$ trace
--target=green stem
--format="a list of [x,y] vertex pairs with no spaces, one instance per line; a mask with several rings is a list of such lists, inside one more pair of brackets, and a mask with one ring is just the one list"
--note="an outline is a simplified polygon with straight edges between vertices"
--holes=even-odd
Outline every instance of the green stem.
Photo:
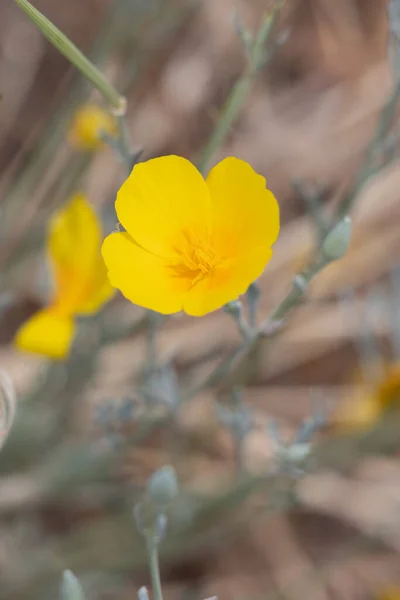
[[241,477],[245,474],[244,459],[244,437],[235,433],[234,438],[234,454],[236,474],[237,477]]
[[90,61],[86,57],[60,30],[26,0],[15,0],[16,3],[34,23],[49,42],[75,66],[101,93],[114,109],[120,111],[124,109],[125,102],[123,98],[95,65]]
[[277,20],[283,1],[278,1],[274,8],[265,17],[249,50],[248,62],[242,75],[233,87],[226,102],[221,112],[221,116],[215,128],[202,151],[198,163],[199,170],[204,174],[208,172],[211,165],[212,158],[215,152],[222,146],[231,130],[248,96],[254,79],[260,67],[263,63],[265,47]]
[[159,565],[158,544],[154,537],[151,535],[146,535],[146,545],[149,564],[151,578],[153,591],[153,596],[154,600],[163,600],[161,582]]
[[245,361],[250,352],[256,348],[265,338],[265,332],[271,327],[283,319],[292,308],[300,302],[309,283],[317,273],[319,273],[328,263],[327,258],[321,257],[311,265],[302,273],[295,278],[294,283],[290,291],[270,316],[261,325],[245,343],[235,350],[224,360],[215,367],[215,368],[205,379],[186,394],[185,400],[189,399],[195,396],[200,392],[211,387],[221,381],[231,373],[233,369],[239,371],[241,363]]
[[117,119],[119,131],[118,141],[119,143],[119,152],[122,159],[127,169],[128,174],[129,176],[132,170],[132,166],[133,158],[131,149],[130,144],[125,115],[118,115]]
[[242,77],[236,83],[233,87],[231,92],[222,110],[221,116],[214,130],[202,151],[200,159],[198,161],[198,167],[201,172],[205,174],[209,171],[212,158],[217,149],[222,146],[232,127],[246,99],[252,83],[252,75],[250,71],[246,70]]
[[349,214],[355,200],[362,189],[371,177],[375,175],[379,169],[376,165],[375,157],[377,152],[388,134],[393,121],[400,94],[400,78],[398,77],[395,82],[392,92],[380,115],[374,135],[369,145],[364,159],[352,186],[340,205],[337,215],[338,220]]
[[261,327],[261,331],[266,329],[270,325],[277,321],[281,321],[292,308],[300,302],[308,285],[315,275],[321,271],[329,262],[326,258],[322,257],[318,259],[318,260],[299,275],[295,277],[293,286],[291,290],[270,316],[270,317],[265,320]]

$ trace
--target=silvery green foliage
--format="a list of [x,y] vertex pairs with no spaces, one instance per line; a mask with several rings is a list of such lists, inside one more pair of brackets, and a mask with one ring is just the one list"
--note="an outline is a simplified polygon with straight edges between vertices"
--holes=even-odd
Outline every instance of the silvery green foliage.
[[179,406],[181,400],[181,396],[178,379],[175,371],[170,363],[163,365],[159,365],[148,373],[140,390],[140,393],[145,402],[150,406],[164,405],[170,412],[176,411]]
[[107,432],[113,431],[115,428],[124,423],[132,422],[136,419],[138,405],[132,398],[124,397],[117,401],[110,400],[102,403],[96,407],[95,412],[94,419],[97,425],[98,425]]
[[246,297],[248,309],[249,326],[255,327],[256,323],[257,315],[257,311],[261,294],[261,290],[257,283],[253,282],[249,287],[246,293]]
[[229,407],[216,403],[216,407],[219,420],[226,427],[239,439],[243,440],[254,427],[254,419],[252,411],[246,404],[243,399],[243,390],[236,386],[231,393],[231,404]]
[[77,577],[69,570],[65,570],[63,574],[60,589],[60,600],[85,600],[85,596],[83,590],[79,581]]
[[240,439],[244,439],[254,426],[254,421],[251,409],[245,405],[235,408],[228,407],[219,403],[216,403],[216,409],[218,418],[221,423],[234,434],[234,436]]
[[273,467],[274,471],[286,472],[295,477],[301,476],[304,472],[304,464],[311,453],[313,438],[316,433],[325,425],[326,421],[324,413],[318,408],[309,419],[304,420],[293,439],[289,441],[283,440],[281,433],[277,424],[274,420],[270,420],[267,425],[267,432],[273,447],[275,463]]
[[14,421],[16,412],[16,404],[17,402],[15,390],[12,380],[5,371],[0,371],[0,400],[1,404],[0,423],[0,448],[3,446],[6,440]]

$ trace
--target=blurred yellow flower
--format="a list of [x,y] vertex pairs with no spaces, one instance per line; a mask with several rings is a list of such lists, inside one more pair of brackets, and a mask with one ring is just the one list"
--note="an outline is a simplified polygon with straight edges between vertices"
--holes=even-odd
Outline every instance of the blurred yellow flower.
[[398,586],[393,586],[387,587],[379,591],[374,597],[378,600],[400,600],[400,585]]
[[50,221],[47,242],[48,256],[53,277],[55,290],[48,307],[37,313],[22,326],[17,333],[15,340],[17,347],[25,351],[41,354],[54,359],[61,359],[68,355],[75,332],[74,316],[87,315],[96,313],[107,300],[115,293],[108,280],[105,266],[100,251],[102,236],[101,226],[95,213],[83,195],[77,193]]
[[108,112],[96,105],[92,104],[88,104],[83,106],[75,112],[69,131],[69,140],[72,145],[81,150],[94,150],[102,146],[104,143],[101,137],[102,132],[114,138],[117,133],[117,126],[116,119]]
[[277,238],[279,230],[279,208],[275,197],[265,186],[265,179],[256,173],[248,163],[235,158],[227,158],[214,167],[205,180],[195,166],[185,159],[177,156],[166,156],[137,164],[119,191],[116,202],[117,215],[126,232],[113,233],[105,239],[102,250],[111,284],[122,292],[133,303],[164,314],[171,314],[183,310],[189,315],[200,316],[217,309],[244,293],[250,284],[260,276],[272,255],[271,247]]
[[369,386],[365,385],[356,394],[344,399],[339,405],[333,416],[333,423],[341,429],[352,429],[367,428],[373,425],[384,415],[386,411],[400,408],[400,363],[395,363],[386,366],[384,372],[379,380],[374,384]]

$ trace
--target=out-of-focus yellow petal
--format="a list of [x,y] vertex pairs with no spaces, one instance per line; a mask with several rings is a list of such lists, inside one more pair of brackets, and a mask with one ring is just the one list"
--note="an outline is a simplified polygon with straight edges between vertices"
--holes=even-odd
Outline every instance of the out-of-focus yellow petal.
[[48,246],[50,257],[58,269],[65,269],[73,271],[86,271],[93,264],[93,260],[99,256],[101,241],[101,228],[97,216],[83,194],[76,194],[66,203],[64,207],[55,214],[49,223]]
[[108,278],[106,267],[102,258],[100,263],[100,259],[97,265],[94,266],[92,275],[84,294],[81,296],[85,299],[81,303],[76,305],[76,314],[83,315],[88,315],[97,313],[102,307],[106,303],[115,295],[115,291]]
[[100,253],[102,233],[100,223],[94,210],[82,194],[76,194],[53,218],[50,223],[48,239],[48,250],[55,283],[55,297],[52,303],[56,306],[59,313],[71,314],[96,312],[112,295],[112,288],[108,282],[106,269]]
[[331,418],[332,424],[340,430],[355,429],[364,429],[372,426],[389,411],[399,410],[400,404],[400,363],[396,362],[385,366],[384,370],[374,383],[366,382],[357,376],[357,379],[361,387],[360,391],[342,399],[338,405]]
[[378,593],[374,595],[375,600],[400,600],[400,582],[397,586],[393,584],[385,587],[378,591]]
[[17,333],[15,340],[16,346],[20,349],[27,352],[43,355],[56,360],[60,360],[64,358],[68,355],[73,339],[75,330],[75,326],[72,318],[61,316],[50,309],[46,309],[37,313],[25,323],[22,326]]
[[137,164],[129,177],[119,190],[115,206],[118,217],[122,225],[139,245],[159,256],[170,257],[175,254],[175,244],[180,235],[188,231],[202,238],[207,238],[211,222],[209,193],[203,177],[192,163],[185,159],[177,156],[165,156]]
[[129,234],[125,233],[113,233],[105,238],[102,248],[102,254],[108,270],[108,274],[111,284],[122,292],[125,297],[135,304],[165,314],[170,314],[178,312],[182,309],[183,298],[190,285],[190,280],[178,277],[173,269],[169,267],[165,260],[144,250],[133,241]]
[[400,362],[395,363],[387,366],[384,374],[381,380],[377,384],[375,391],[375,395],[379,405],[383,411],[389,408],[398,407],[400,406]]
[[382,414],[381,408],[373,395],[368,395],[367,390],[365,393],[361,393],[356,396],[343,400],[338,406],[331,416],[331,422],[334,427],[341,431],[350,431],[368,428],[374,425]]
[[238,298],[241,295],[246,292],[250,284],[256,280],[261,274],[272,255],[272,249],[265,247],[234,260],[226,261],[216,268],[195,284],[184,298],[183,308],[186,313],[193,316],[202,316],[223,306],[227,303]]
[[117,123],[114,117],[99,106],[90,104],[82,107],[75,113],[69,129],[69,140],[72,145],[81,150],[94,150],[102,146],[104,143],[101,137],[102,131],[111,137],[115,137],[117,133]]
[[270,246],[276,241],[279,231],[280,224],[278,203],[271,191],[266,188],[265,178],[255,172],[249,164],[237,158],[229,157],[217,164],[210,172],[206,181],[211,195],[213,222],[213,245],[217,253],[231,256],[251,251],[260,246]]

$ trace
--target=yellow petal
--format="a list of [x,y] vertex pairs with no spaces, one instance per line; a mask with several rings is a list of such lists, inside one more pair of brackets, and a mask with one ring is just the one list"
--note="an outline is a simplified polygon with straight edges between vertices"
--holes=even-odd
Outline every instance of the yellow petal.
[[265,247],[241,257],[240,260],[227,261],[216,268],[193,286],[184,298],[183,308],[186,313],[193,316],[202,316],[223,306],[227,303],[238,298],[242,294],[246,292],[250,284],[256,280],[261,274],[272,255],[272,249]]
[[110,283],[108,277],[106,267],[102,258],[93,267],[93,271],[90,279],[87,283],[89,284],[83,295],[84,300],[76,306],[76,314],[83,315],[89,315],[97,313],[102,307],[106,303],[115,295],[115,290]]
[[186,279],[177,277],[173,269],[169,267],[165,261],[157,256],[144,250],[133,241],[129,234],[125,233],[113,233],[105,238],[102,248],[102,254],[108,270],[108,274],[111,284],[122,292],[125,297],[135,304],[165,314],[170,314],[178,312],[182,309],[183,298],[190,285],[190,281]]
[[101,240],[101,226],[94,211],[83,194],[76,194],[65,206],[54,215],[49,224],[48,244],[50,257],[57,268],[78,271],[87,271],[89,266],[93,263],[94,258],[99,256]]
[[211,196],[213,220],[213,245],[217,253],[232,255],[250,251],[260,246],[270,246],[276,241],[279,230],[279,206],[272,192],[267,189],[264,177],[256,173],[248,163],[232,156],[223,160],[212,169],[207,178],[207,183]]
[[190,231],[201,237],[207,237],[210,225],[210,199],[208,189],[202,176],[193,164],[183,158],[176,156],[165,156],[137,164],[128,178],[118,192],[116,203],[116,211],[120,222],[134,240],[142,247],[159,256],[170,257],[175,254],[176,241],[183,232]]
[[68,354],[72,343],[75,330],[75,326],[72,318],[63,317],[49,309],[46,309],[37,313],[25,323],[22,326],[17,333],[15,340],[16,346],[20,349],[27,352],[43,355],[53,359],[59,360],[65,358]]
[[102,233],[100,223],[93,209],[82,194],[76,194],[53,218],[50,223],[48,241],[48,250],[55,281],[55,297],[52,303],[56,306],[59,313],[72,314],[96,312],[112,295],[112,289],[108,282],[106,269],[100,254]]

